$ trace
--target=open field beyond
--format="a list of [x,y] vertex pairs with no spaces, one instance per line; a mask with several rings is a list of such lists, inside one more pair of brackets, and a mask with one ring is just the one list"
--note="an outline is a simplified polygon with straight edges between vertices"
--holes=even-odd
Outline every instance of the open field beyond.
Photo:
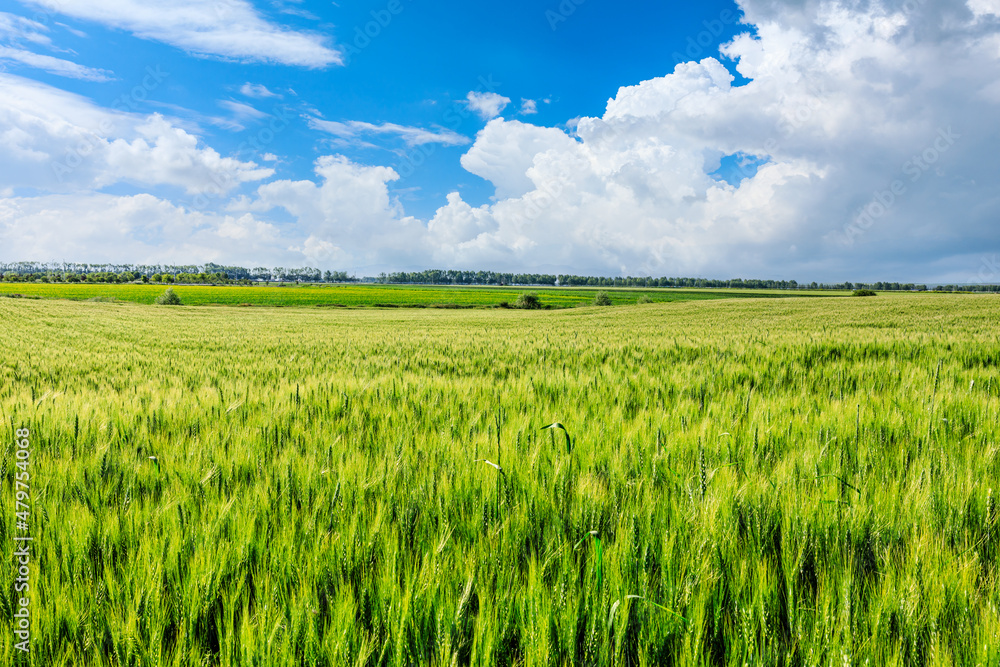
[[[0,299],[1,541],[4,564],[13,563],[15,428],[31,431],[33,665],[74,665],[995,665],[1000,659],[1000,591],[998,579],[1000,466],[1000,298],[901,294],[865,299],[734,299],[550,311],[227,308]],[[323,293],[318,302],[349,304],[361,288],[179,288],[186,302],[227,303],[218,294]],[[0,633],[10,638],[15,569],[0,567]],[[150,302],[163,287],[95,286],[95,295]],[[469,291],[478,305],[512,299],[523,290]],[[436,289],[403,288],[402,302],[434,303]],[[15,664],[12,641],[0,643],[0,664]],[[61,290],[62,286],[4,285],[4,291]],[[557,421],[571,434],[540,428]],[[543,304],[559,300],[539,289]]]
[[[374,284],[296,285],[283,286],[271,285],[237,286],[180,285],[171,286],[186,305],[314,306],[325,307],[433,307],[437,306],[490,307],[505,302],[513,305],[522,293],[537,293],[543,306],[562,308],[592,304],[597,291],[607,291],[615,305],[635,303],[644,296],[652,302],[666,302],[748,298],[777,298],[793,296],[844,296],[845,292],[793,292],[773,290],[748,290],[651,288],[647,289],[518,287],[386,285]],[[151,305],[166,289],[165,285],[119,284],[76,284],[0,283],[0,296],[7,295],[77,300],[108,299]]]

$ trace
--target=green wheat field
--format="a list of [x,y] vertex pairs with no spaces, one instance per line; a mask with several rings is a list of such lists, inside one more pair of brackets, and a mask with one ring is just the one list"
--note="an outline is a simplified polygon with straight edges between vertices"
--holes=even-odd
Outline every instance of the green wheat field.
[[[0,664],[50,666],[760,665],[997,665],[1000,660],[1000,589],[998,583],[1000,464],[1000,297],[886,293],[874,298],[719,299],[541,311],[178,306],[0,298],[0,396],[2,492],[0,496]],[[15,429],[31,430],[31,655],[27,661],[13,646]]]
[[[273,284],[252,286],[175,285],[171,287],[186,305],[268,306],[275,307],[299,306],[361,308],[407,307],[411,308],[432,307],[457,308],[493,307],[503,302],[513,304],[521,294],[527,292],[537,294],[543,306],[559,308],[591,305],[598,291],[607,291],[615,304],[634,304],[644,297],[650,302],[667,302],[746,298],[778,298],[790,296],[845,296],[847,292],[756,290],[627,288],[613,289],[566,287],[557,288],[545,287],[534,288],[478,286],[435,286],[371,284],[299,285],[290,283],[280,286]],[[165,285],[123,284],[74,284],[0,283],[0,296],[117,301],[151,304],[165,291]]]

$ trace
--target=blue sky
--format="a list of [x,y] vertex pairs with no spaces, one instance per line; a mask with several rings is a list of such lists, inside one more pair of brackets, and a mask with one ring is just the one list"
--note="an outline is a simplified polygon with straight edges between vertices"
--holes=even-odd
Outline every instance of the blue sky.
[[[391,165],[404,176],[393,187],[412,215],[431,217],[456,187],[469,202],[486,203],[494,190],[489,182],[463,170],[458,160],[487,121],[467,107],[468,92],[494,92],[511,100],[504,114],[548,126],[560,126],[577,117],[599,115],[620,86],[650,79],[670,71],[686,51],[708,55],[746,26],[739,26],[740,9],[733,2],[688,3],[588,2],[430,3],[408,0],[347,3],[256,3],[260,14],[277,25],[317,34],[322,42],[339,52],[344,63],[318,67],[227,61],[223,57],[195,57],[174,46],[134,36],[123,30],[38,9],[34,4],[3,1],[0,9],[27,18],[40,17],[51,26],[56,51],[65,49],[78,55],[76,62],[112,73],[109,81],[78,81],[10,63],[8,70],[84,95],[107,107],[123,101],[137,112],[171,114],[198,124],[198,134],[222,153],[239,152],[248,157],[258,144],[282,158],[278,173],[286,177],[309,177],[315,158],[333,149],[357,161]],[[366,136],[356,145],[332,143],[329,135],[310,127],[306,116],[339,122],[389,123],[431,130],[447,128],[467,139],[467,144],[409,146],[397,136]],[[155,90],[132,97],[135,84],[147,77],[147,66],[170,75]],[[253,111],[289,119],[287,126],[269,143],[269,119],[247,115]],[[264,87],[255,95],[240,91],[246,83]],[[531,113],[522,113],[523,100],[532,100]],[[692,48],[688,36],[701,39]]]
[[1,0],[0,5],[0,137],[0,260],[108,261],[309,265],[358,272],[439,267],[591,273],[795,278],[801,280],[981,280],[998,249],[995,167],[988,156],[1000,141],[989,119],[999,103],[998,0],[848,3],[810,0],[673,3],[582,1],[469,3],[162,0],[149,8],[137,0]]

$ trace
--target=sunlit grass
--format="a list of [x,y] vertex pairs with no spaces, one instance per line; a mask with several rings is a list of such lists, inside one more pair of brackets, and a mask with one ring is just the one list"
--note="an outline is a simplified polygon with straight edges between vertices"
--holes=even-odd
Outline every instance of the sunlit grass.
[[[996,664],[1000,656],[997,495],[1000,490],[999,299],[989,296],[883,295],[873,299],[740,300],[563,310],[360,310],[181,307],[0,298],[0,417],[3,427],[0,607],[13,609],[12,429],[32,429],[34,664],[55,665],[545,665],[784,664],[825,665]],[[10,641],[0,644],[0,664],[14,664]],[[10,613],[0,614],[0,633],[11,637]]]
[[[504,303],[515,304],[527,291],[519,287],[386,285],[372,284],[215,286],[180,284],[171,286],[185,305],[339,307],[489,307]],[[0,282],[0,296],[7,295],[78,300],[114,300],[151,304],[165,291],[165,285],[125,284],[60,284]],[[669,302],[745,298],[772,298],[794,296],[838,296],[842,293],[826,292],[794,292],[771,290],[653,289],[610,289],[615,305],[641,302]],[[558,308],[593,305],[596,295],[609,290],[578,288],[555,288],[533,287],[530,292],[538,296],[541,306]]]

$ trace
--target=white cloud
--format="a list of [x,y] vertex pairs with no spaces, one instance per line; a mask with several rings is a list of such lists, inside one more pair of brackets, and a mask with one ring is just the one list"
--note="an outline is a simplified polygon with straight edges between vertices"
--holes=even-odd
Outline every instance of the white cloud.
[[535,100],[522,98],[521,102],[522,102],[520,113],[520,115],[532,115],[537,113],[537,103]]
[[438,248],[454,247],[459,248],[463,245],[481,238],[497,230],[498,226],[488,207],[474,208],[463,201],[456,191],[447,196],[448,205],[440,209],[429,223],[428,227],[432,241]]
[[135,131],[139,136],[130,142],[124,139],[115,139],[108,148],[106,158],[110,179],[137,181],[151,185],[170,184],[182,187],[189,193],[225,194],[245,182],[257,181],[273,176],[273,168],[259,168],[256,164],[222,156],[212,148],[200,147],[197,137],[173,126],[161,116],[153,116],[145,123],[136,127]]
[[87,33],[72,27],[60,22],[56,22],[55,24],[61,27],[68,32],[76,37],[85,39],[89,37]]
[[328,121],[310,117],[308,120],[311,127],[333,135],[341,139],[350,140],[365,134],[387,135],[399,137],[409,146],[415,146],[435,143],[451,146],[464,145],[471,142],[468,138],[451,130],[440,128],[432,130],[389,123],[376,124],[360,121],[350,121],[344,122]]
[[237,121],[248,120],[260,120],[269,117],[269,114],[261,111],[247,104],[230,100],[220,100],[219,105],[230,111]]
[[212,148],[200,145],[198,138],[159,115],[147,116],[114,111],[98,107],[85,98],[16,76],[0,73],[0,181],[10,187],[25,187],[54,192],[80,191],[99,188],[119,182],[178,186],[190,193],[210,191],[228,192],[244,182],[260,180],[273,175],[273,170],[259,168],[256,164],[222,156]]
[[272,98],[279,97],[281,96],[271,91],[264,84],[255,84],[248,82],[240,86],[240,93],[247,97],[260,98]]
[[317,160],[315,170],[320,182],[282,180],[266,183],[258,188],[254,199],[243,198],[234,204],[231,210],[261,213],[282,207],[297,220],[296,230],[311,239],[301,248],[304,254],[317,257],[326,252],[343,266],[350,260],[352,267],[382,264],[409,265],[427,256],[426,227],[417,219],[405,215],[401,206],[389,193],[388,184],[398,179],[398,174],[391,168],[358,165],[341,156],[326,156]]
[[20,49],[0,46],[0,61],[4,60],[16,62],[60,76],[89,81],[103,82],[111,80],[111,73],[106,70],[91,68],[69,61]]
[[48,28],[43,24],[20,16],[5,12],[0,12],[0,36],[14,44],[19,44],[23,41],[45,46],[51,46],[51,39],[47,36]]
[[989,15],[1000,16],[1000,0],[968,0],[968,6],[974,13],[977,17]]
[[528,173],[536,158],[550,150],[558,152],[572,152],[575,142],[560,130],[527,124],[517,121],[505,121],[501,119],[494,119],[480,132],[474,145],[461,159],[462,166],[468,171],[492,182],[496,187],[496,195],[501,198],[518,197],[533,189],[534,185]]
[[299,17],[315,21],[320,21],[321,17],[308,10],[295,6],[287,6],[290,5],[302,5],[301,0],[291,0],[288,4],[279,0],[272,0],[271,4],[281,13]]
[[38,261],[76,261],[83,256],[94,262],[173,263],[178,264],[218,262],[237,256],[247,264],[301,264],[303,254],[288,249],[288,241],[283,239],[279,228],[248,215],[216,215],[190,211],[148,194],[117,196],[102,194],[72,194],[0,199],[0,254],[6,261],[15,258],[34,258]]
[[[225,158],[165,119],[108,113],[76,97],[0,74],[0,182],[7,187],[0,208],[0,254],[12,259],[41,258],[49,243],[73,259],[113,252],[99,242],[101,226],[122,249],[113,258],[141,259],[143,250],[195,262],[217,249],[210,261],[252,263],[267,250],[284,264],[315,263],[362,272],[435,266],[568,272],[795,278],[801,280],[974,280],[983,254],[998,254],[1000,143],[993,120],[1000,110],[1000,28],[984,0],[967,5],[939,0],[855,4],[812,0],[746,0],[741,4],[757,33],[738,37],[724,49],[750,83],[738,87],[716,58],[682,64],[664,76],[620,88],[600,117],[579,118],[570,131],[493,118],[461,159],[464,167],[495,185],[495,200],[475,207],[454,191],[426,224],[406,214],[393,192],[399,174],[386,167],[360,165],[338,155],[319,158],[314,179],[269,181],[228,204],[229,217],[195,214],[162,200],[125,198],[119,207],[103,195],[79,194],[13,200],[11,188],[30,186],[75,191],[125,179],[189,187],[233,168],[252,181],[272,176],[252,163],[223,164]],[[392,136],[410,144],[468,140],[447,131],[354,121],[339,123],[311,117],[310,125],[348,143],[372,136]],[[66,184],[48,184],[52,160],[90,136],[98,137],[93,160],[79,166]],[[767,160],[735,186],[712,178],[722,159],[735,153]],[[509,100],[481,103],[486,116],[497,116]],[[80,238],[69,227],[78,209],[84,213]],[[187,257],[180,237],[198,239]],[[140,222],[164,220],[152,233]],[[868,210],[870,220],[859,226],[859,213]],[[37,237],[48,226],[56,230],[51,237]],[[270,218],[294,220],[278,226]]]
[[503,110],[511,101],[510,99],[493,92],[480,92],[472,91],[468,93],[466,102],[467,106],[485,120],[489,120],[499,116]]
[[353,259],[352,255],[329,241],[321,239],[315,236],[309,236],[301,246],[294,246],[290,248],[301,253],[306,264],[310,266],[349,266]]
[[36,47],[52,48],[47,26],[36,21],[5,12],[0,12],[0,39],[7,41],[6,45],[0,43],[0,61],[14,62],[61,76],[83,80],[102,82],[111,80],[111,73],[105,70],[87,67],[67,60],[37,53],[21,47],[26,43]]
[[199,0],[166,0],[152,4],[137,0],[21,0],[50,11],[128,31],[141,38],[164,42],[193,54],[220,57],[245,62],[268,62],[316,68],[342,63],[341,53],[327,46],[324,36],[283,27],[267,21],[248,0],[221,0],[206,2]]
[[[454,194],[436,216],[432,231],[440,225],[436,261],[460,266],[546,267],[587,272],[769,276],[830,279],[932,279],[946,271],[961,275],[971,253],[1000,249],[995,222],[1000,216],[1000,200],[980,183],[1000,180],[994,157],[1000,145],[989,118],[996,118],[998,96],[992,93],[1000,76],[1000,53],[996,50],[997,25],[968,13],[958,22],[938,3],[871,5],[867,11],[838,3],[743,2],[759,36],[739,36],[725,51],[752,82],[735,88],[727,71],[715,58],[681,65],[671,74],[620,89],[601,118],[580,118],[574,140],[560,138],[554,129],[495,119],[481,132],[462,165],[496,185],[497,202],[476,210]],[[709,176],[723,156],[737,153],[770,158],[736,188]],[[890,193],[895,182],[905,190],[900,196]]]

